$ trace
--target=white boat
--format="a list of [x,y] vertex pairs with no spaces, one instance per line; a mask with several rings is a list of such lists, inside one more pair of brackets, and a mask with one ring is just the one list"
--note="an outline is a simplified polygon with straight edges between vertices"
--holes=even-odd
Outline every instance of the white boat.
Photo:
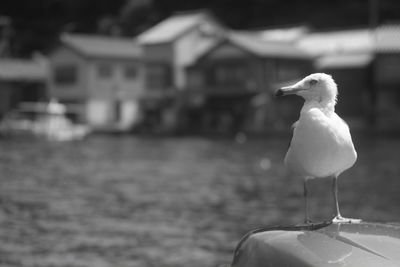
[[58,141],[80,140],[87,136],[92,130],[86,125],[72,122],[66,115],[73,112],[67,110],[66,106],[52,99],[49,103],[22,103],[18,109],[12,111],[6,115],[0,124],[0,132],[5,136],[28,136],[43,137],[49,140]]

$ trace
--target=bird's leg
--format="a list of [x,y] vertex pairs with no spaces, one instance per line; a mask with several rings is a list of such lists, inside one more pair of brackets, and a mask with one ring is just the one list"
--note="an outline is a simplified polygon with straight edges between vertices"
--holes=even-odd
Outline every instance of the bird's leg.
[[333,179],[332,187],[334,200],[335,210],[335,214],[334,221],[335,219],[339,220],[343,219],[343,218],[340,213],[338,201],[338,191],[337,180],[337,176],[334,176]]
[[311,223],[311,220],[309,218],[309,212],[308,201],[308,197],[307,182],[308,178],[305,178],[303,184],[303,194],[304,198],[305,212],[305,223],[307,224]]
[[335,212],[335,216],[332,220],[333,223],[358,223],[362,221],[359,219],[345,218],[341,216],[339,208],[338,198],[338,194],[337,175],[333,176],[332,190],[333,190],[334,203],[335,207],[334,206]]

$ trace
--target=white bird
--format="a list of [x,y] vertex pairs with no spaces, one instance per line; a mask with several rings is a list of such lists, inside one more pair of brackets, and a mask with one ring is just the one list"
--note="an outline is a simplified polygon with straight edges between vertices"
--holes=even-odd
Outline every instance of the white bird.
[[307,192],[307,180],[313,178],[318,178],[333,177],[333,191],[335,216],[331,221],[336,223],[345,222],[357,222],[361,220],[343,218],[340,214],[337,193],[337,177],[344,171],[351,167],[355,162],[357,158],[357,154],[353,144],[349,128],[347,124],[335,113],[335,105],[337,101],[337,86],[331,76],[323,73],[315,73],[306,77],[302,80],[291,86],[283,87],[276,92],[276,96],[283,96],[291,94],[295,94],[304,98],[305,102],[301,110],[299,120],[293,124],[293,136],[284,160],[286,166],[290,170],[304,179],[305,217],[306,223],[310,222],[308,213]]

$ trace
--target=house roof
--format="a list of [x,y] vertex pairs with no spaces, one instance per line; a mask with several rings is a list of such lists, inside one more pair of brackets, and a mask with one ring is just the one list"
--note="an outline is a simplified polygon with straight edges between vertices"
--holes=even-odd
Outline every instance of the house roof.
[[213,48],[219,46],[217,45],[221,43],[221,39],[214,39],[208,38],[210,39],[205,39],[198,42],[196,44],[193,48],[191,52],[193,56],[185,64],[186,66],[190,66],[194,64],[200,59],[212,51]]
[[325,54],[342,53],[351,53],[372,52],[374,49],[374,45],[371,31],[367,29],[354,29],[352,30],[346,30],[327,32],[323,32],[313,33],[306,35],[298,41],[299,48],[303,49],[308,52],[316,56]]
[[86,56],[92,57],[107,58],[140,58],[142,55],[141,49],[134,40],[135,39],[130,38],[114,37],[94,35],[76,34],[62,34],[61,39],[62,43],[77,51],[82,54]]
[[228,40],[235,45],[251,53],[261,57],[275,57],[298,58],[310,58],[310,54],[305,50],[298,48],[295,43],[291,41],[277,41],[265,40],[259,32],[233,31],[228,35]]
[[359,54],[337,54],[322,56],[316,60],[315,64],[317,68],[317,69],[338,68],[345,68],[364,67],[368,65],[372,62],[373,58],[373,57],[372,53],[361,53]]
[[0,58],[0,81],[14,81],[37,82],[43,82],[46,80],[48,73],[47,65],[46,62],[32,60],[12,59]]
[[383,25],[377,28],[376,31],[375,39],[376,43],[376,48],[378,52],[400,52],[400,24],[391,24],[387,25]]
[[178,13],[162,21],[148,30],[141,34],[137,38],[140,44],[154,44],[172,42],[181,36],[189,30],[200,25],[203,22],[208,20],[213,19],[207,12],[188,12],[184,13]]
[[310,29],[306,26],[295,26],[297,27],[280,28],[276,28],[263,30],[258,32],[260,36],[264,41],[274,41],[289,42],[293,42],[304,36],[309,33]]

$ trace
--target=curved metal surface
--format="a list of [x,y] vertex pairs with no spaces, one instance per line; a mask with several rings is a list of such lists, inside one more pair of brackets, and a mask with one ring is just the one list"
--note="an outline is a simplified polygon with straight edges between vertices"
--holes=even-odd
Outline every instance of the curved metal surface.
[[235,251],[232,267],[268,267],[272,266],[321,267],[329,266],[352,267],[400,266],[400,224],[363,223],[344,223],[338,224],[324,223],[284,227],[271,227],[258,229],[247,234],[239,243]]

